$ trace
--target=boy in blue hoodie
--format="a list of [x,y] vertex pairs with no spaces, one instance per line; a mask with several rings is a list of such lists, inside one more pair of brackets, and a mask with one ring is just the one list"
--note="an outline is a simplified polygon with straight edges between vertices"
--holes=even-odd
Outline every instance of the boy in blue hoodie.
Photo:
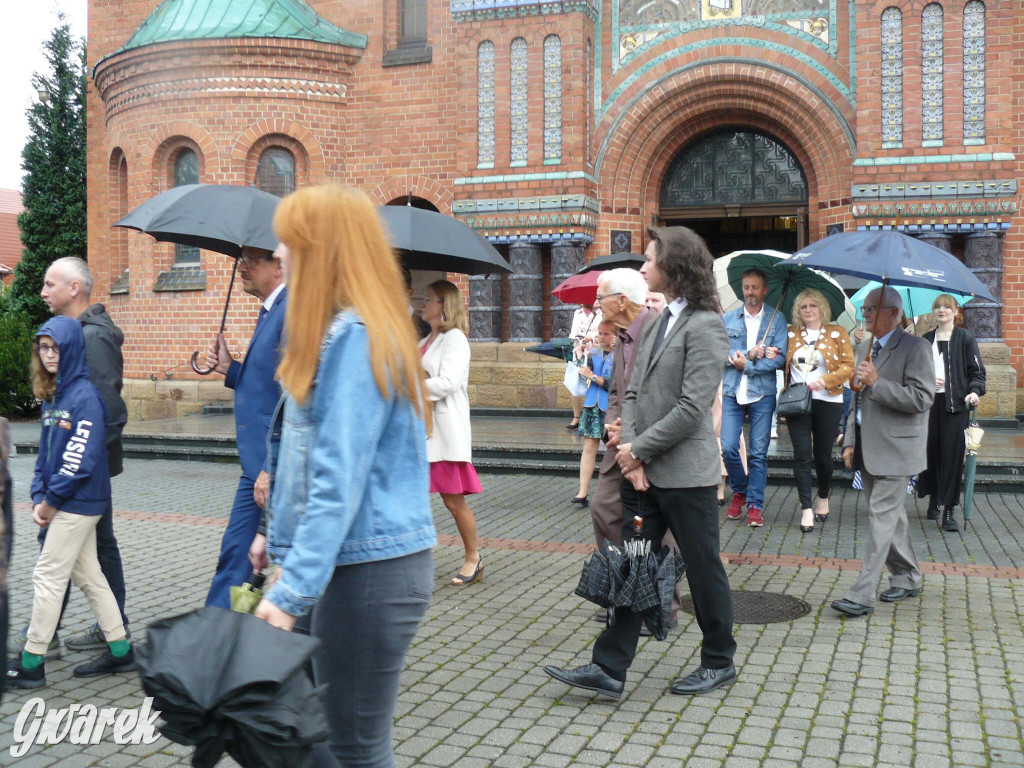
[[48,529],[46,540],[34,570],[33,581],[35,588],[32,616],[24,652],[10,661],[6,681],[11,687],[39,688],[46,684],[43,660],[60,615],[62,601],[69,577],[86,594],[109,646],[102,656],[74,669],[74,676],[81,677],[134,670],[135,660],[115,598],[99,566],[96,545],[96,527],[111,495],[105,440],[106,409],[98,392],[89,380],[85,354],[85,338],[80,324],[74,319],[58,316],[47,321],[37,332],[33,360],[33,386],[36,396],[44,401],[39,452],[31,489],[34,522]]

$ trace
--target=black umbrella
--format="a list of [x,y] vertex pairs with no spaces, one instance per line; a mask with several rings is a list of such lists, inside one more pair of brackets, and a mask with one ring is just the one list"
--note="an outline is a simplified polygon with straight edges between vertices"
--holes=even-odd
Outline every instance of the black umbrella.
[[212,768],[226,752],[243,766],[287,767],[302,764],[312,744],[326,740],[328,731],[321,701],[308,673],[308,660],[320,641],[310,637],[277,629],[253,616],[216,607],[208,607],[150,624],[146,644],[137,649],[142,687],[161,714],[160,732],[174,742],[197,747],[191,763],[198,768]]
[[231,185],[195,184],[176,187],[155,196],[113,225],[147,233],[159,241],[193,246],[238,258],[244,246],[273,251],[279,244],[272,227],[273,215],[281,198],[253,187]]
[[[274,251],[278,243],[272,227],[273,215],[281,198],[255,188],[234,185],[194,184],[176,187],[154,196],[112,226],[134,229],[150,235],[158,241],[193,246],[235,257],[219,332],[224,333],[238,261],[245,246]],[[197,361],[199,351],[194,351],[191,357],[191,366],[196,373],[207,375],[214,370],[200,367]]]
[[399,253],[402,264],[409,269],[442,271],[473,275],[482,275],[513,271],[510,265],[490,243],[478,233],[453,217],[408,205],[395,206],[380,206],[377,210],[389,234],[390,243]]
[[600,256],[585,265],[575,273],[580,274],[596,270],[606,270],[621,267],[627,267],[638,269],[642,266],[645,261],[645,256],[624,252],[619,252]]

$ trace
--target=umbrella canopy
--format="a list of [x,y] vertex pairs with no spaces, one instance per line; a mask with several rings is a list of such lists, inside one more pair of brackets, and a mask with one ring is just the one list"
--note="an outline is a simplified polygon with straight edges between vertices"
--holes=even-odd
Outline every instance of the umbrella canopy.
[[893,285],[902,285],[929,288],[945,292],[996,301],[987,288],[967,267],[952,255],[926,242],[895,231],[854,231],[834,234],[806,247],[791,257],[793,262],[828,272],[852,275]]
[[[946,292],[939,290],[910,286],[894,285],[890,286],[901,296],[905,313],[910,318],[931,312],[935,298]],[[869,281],[849,299],[858,311],[863,305],[868,294],[881,286],[881,282]],[[961,307],[971,300],[972,296],[959,294],[951,294]]]
[[563,302],[569,304],[581,304],[589,306],[593,304],[596,299],[599,279],[602,272],[598,271],[592,271],[584,273],[578,273],[571,276],[558,285],[551,294]]
[[638,269],[645,263],[645,256],[624,252],[619,252],[600,256],[588,263],[578,270],[576,274],[581,274],[597,270],[605,270],[622,267],[627,267]]
[[433,270],[473,275],[513,272],[512,268],[496,249],[481,235],[453,217],[407,205],[397,206],[381,206],[376,209],[388,232],[391,245],[398,251],[403,265],[409,269]]
[[273,215],[281,198],[252,187],[232,185],[195,184],[176,187],[155,196],[118,221],[113,226],[134,229],[152,236],[158,241],[194,246],[237,258],[245,246],[274,251],[279,242],[272,228]]
[[801,291],[807,288],[814,288],[824,295],[829,304],[833,321],[849,331],[856,325],[856,311],[839,285],[827,275],[791,263],[787,254],[769,250],[756,251],[737,251],[714,260],[714,272],[719,299],[725,312],[743,305],[742,274],[750,268],[760,269],[768,278],[768,294],[765,303],[776,308],[788,324],[791,318],[794,301]]
[[572,358],[574,346],[572,340],[566,337],[554,339],[540,344],[524,348],[524,351],[531,352],[556,358],[560,360],[567,361]]
[[196,746],[193,766],[212,768],[226,751],[240,764],[283,768],[302,764],[311,746],[327,738],[327,727],[321,701],[307,671],[308,661],[319,640],[277,629],[250,615],[207,606],[187,614],[155,622],[148,627],[147,643],[138,650],[141,684],[147,695],[152,696],[164,722],[158,727],[162,734],[176,743]]

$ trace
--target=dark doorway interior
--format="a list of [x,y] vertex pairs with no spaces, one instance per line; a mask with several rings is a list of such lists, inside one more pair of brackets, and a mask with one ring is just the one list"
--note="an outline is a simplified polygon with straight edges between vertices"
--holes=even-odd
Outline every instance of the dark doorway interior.
[[745,217],[694,219],[666,219],[665,224],[670,226],[679,225],[690,227],[704,238],[712,255],[716,258],[738,250],[754,250],[769,249],[789,253],[795,252],[800,245],[798,216],[753,216]]

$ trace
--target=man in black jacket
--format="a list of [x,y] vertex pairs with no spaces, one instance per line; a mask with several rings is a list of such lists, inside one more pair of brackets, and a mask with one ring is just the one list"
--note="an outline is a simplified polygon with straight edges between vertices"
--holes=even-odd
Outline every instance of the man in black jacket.
[[[122,346],[125,334],[114,324],[103,304],[91,304],[92,275],[85,261],[75,256],[56,259],[47,270],[40,295],[54,314],[78,319],[84,330],[89,378],[100,393],[107,411],[106,438],[110,476],[114,477],[123,471],[121,432],[127,420],[127,408],[121,396],[123,369]],[[97,527],[97,547],[100,566],[116,599],[127,631],[128,620],[125,611],[126,590],[121,556],[113,529],[112,503],[104,513]],[[68,650],[102,649],[108,646],[97,624],[87,630],[66,640]],[[51,651],[60,646],[55,633]],[[42,528],[39,535],[40,542],[44,541],[46,529]],[[66,607],[70,591],[70,584],[62,610]]]

